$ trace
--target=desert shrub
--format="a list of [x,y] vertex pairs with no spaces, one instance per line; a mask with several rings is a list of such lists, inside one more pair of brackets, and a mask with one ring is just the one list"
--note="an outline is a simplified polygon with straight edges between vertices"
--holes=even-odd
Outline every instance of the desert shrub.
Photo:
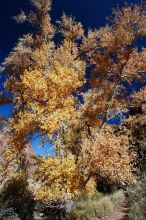
[[113,204],[110,196],[106,196],[104,197],[99,201],[97,203],[96,214],[98,218],[101,218],[105,216],[110,214],[110,212],[111,214],[114,208],[114,205]]
[[103,196],[103,194],[97,191],[98,192],[94,193],[90,198],[92,198],[90,199],[96,201],[101,199]]
[[88,200],[86,201],[78,202],[71,210],[68,216],[68,219],[73,220],[89,220],[95,217],[96,217],[96,202],[94,201]]
[[[18,216],[21,220],[25,220],[28,219],[28,215],[30,220],[33,219],[33,215],[34,203],[33,196],[30,190],[29,190],[27,181],[23,172],[20,171],[11,177],[6,183],[1,192],[0,199],[0,203],[3,204],[7,203],[7,208],[9,209],[13,209],[14,211]],[[11,201],[13,202],[8,202]]]
[[129,191],[129,200],[132,204],[132,202],[137,202],[144,199],[145,197],[146,199],[146,175],[144,178],[133,186],[131,188]]
[[115,208],[117,206],[124,201],[125,197],[123,192],[124,191],[120,190],[116,192],[114,192],[111,196],[111,200]]
[[74,202],[74,204],[72,208],[68,214],[67,219],[72,220],[84,220],[99,219],[106,216],[106,215],[110,215],[117,206],[124,200],[124,196],[123,191],[118,191],[113,194],[110,195],[106,195],[106,196],[102,194],[97,192],[96,194],[91,197],[82,197]]
[[105,217],[107,215],[111,214],[115,208],[121,204],[124,200],[125,198],[124,194],[122,190],[117,191],[112,194],[107,196],[105,196],[98,201],[97,200],[96,216],[99,218]]
[[134,186],[132,186],[129,192],[129,201],[131,205],[131,210],[129,215],[129,219],[132,220],[145,220],[146,218],[146,177],[144,177],[141,181]]
[[143,210],[140,204],[141,203],[136,203],[136,202],[132,204],[131,210],[129,216],[129,220],[145,220],[146,219],[146,215],[144,216]]

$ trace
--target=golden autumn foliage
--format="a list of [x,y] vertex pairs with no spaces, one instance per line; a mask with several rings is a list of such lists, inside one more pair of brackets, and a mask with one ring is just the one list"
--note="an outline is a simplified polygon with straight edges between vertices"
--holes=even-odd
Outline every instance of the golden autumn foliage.
[[[135,5],[127,6],[121,9],[117,9],[113,11],[113,16],[110,20],[109,24],[105,27],[98,30],[94,33],[94,39],[96,35],[97,41],[96,49],[91,55],[91,51],[87,56],[90,60],[91,64],[96,65],[92,72],[89,80],[91,85],[92,89],[87,95],[89,103],[89,105],[87,101],[86,108],[84,111],[85,116],[89,117],[90,121],[92,118],[91,125],[95,124],[96,127],[100,123],[100,128],[102,128],[106,121],[110,118],[110,114],[113,109],[122,110],[123,106],[125,107],[125,94],[122,82],[125,81],[132,82],[132,80],[138,80],[142,81],[144,78],[143,72],[144,73],[146,69],[145,62],[145,48],[137,49],[137,41],[146,35],[145,25],[146,23],[146,14],[144,5],[138,4],[140,5]],[[93,33],[89,32],[89,36],[85,37],[85,42],[89,44],[88,40],[89,40]],[[103,119],[101,123],[95,119],[100,119],[101,122],[101,116]],[[92,106],[91,108],[90,101],[92,99]],[[90,112],[92,112],[92,117],[90,117]]]
[[[4,103],[8,102],[14,105],[14,111],[8,126],[11,146],[6,153],[7,159],[11,161],[21,154],[27,143],[32,139],[34,134],[40,133],[42,137],[42,146],[44,143],[44,136],[49,138],[55,146],[56,156],[53,158],[49,156],[45,158],[38,158],[38,166],[36,174],[40,188],[34,191],[36,199],[45,201],[58,199],[69,199],[83,192],[88,182],[92,184],[91,191],[95,191],[95,181],[91,181],[93,176],[97,182],[100,175],[113,183],[123,184],[134,180],[133,165],[137,155],[131,150],[130,139],[131,133],[126,131],[123,135],[116,135],[110,126],[106,126],[109,119],[114,116],[127,110],[127,102],[123,85],[123,81],[143,80],[143,74],[146,70],[146,52],[145,48],[138,49],[136,46],[137,41],[146,35],[146,11],[144,5],[127,5],[121,9],[117,9],[113,11],[113,16],[105,27],[93,30],[90,29],[86,37],[81,23],[76,22],[73,18],[65,15],[57,22],[58,26],[54,26],[51,22],[50,12],[51,8],[51,0],[31,0],[34,10],[28,14],[22,13],[15,19],[20,23],[27,22],[32,25],[34,32],[23,36],[3,63],[3,69],[8,73],[8,77],[5,83],[5,88],[10,95],[8,98],[2,94],[0,103]],[[58,43],[55,42],[55,36],[59,33],[62,40]],[[90,77],[86,77],[86,72],[89,66]]]
[[95,175],[98,181],[98,177],[102,176],[114,183],[123,183],[125,182],[134,180],[134,177],[132,173],[133,169],[133,165],[130,163],[136,159],[136,154],[130,150],[129,146],[129,142],[128,135],[120,135],[120,137],[114,134],[114,133],[111,128],[106,129],[103,133],[98,133],[94,131],[92,132],[93,138],[93,139],[88,138],[84,135],[82,142],[82,146],[83,146],[81,154],[79,157],[79,162],[80,160],[81,165],[89,176]]
[[97,181],[95,177],[94,177],[90,178],[90,179],[86,184],[83,191],[84,195],[89,197],[95,195],[96,192],[97,194],[96,184],[97,186]]
[[57,156],[54,158],[49,157],[49,156],[44,159],[39,159],[41,160],[37,163],[39,164],[37,172],[37,176],[40,182],[41,182],[40,187],[35,193],[37,201],[38,200],[42,200],[47,202],[48,200],[52,201],[55,199],[70,199],[79,194],[82,188],[83,182],[84,182],[82,173],[78,167],[75,163],[75,159],[72,155],[70,156],[69,156],[65,159],[61,161]]

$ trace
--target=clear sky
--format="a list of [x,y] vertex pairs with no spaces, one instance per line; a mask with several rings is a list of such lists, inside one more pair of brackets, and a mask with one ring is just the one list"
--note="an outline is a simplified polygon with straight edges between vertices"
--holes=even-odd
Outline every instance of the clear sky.
[[[53,22],[54,22],[59,19],[63,12],[63,10],[66,14],[70,14],[76,17],[77,20],[82,22],[83,26],[87,29],[89,27],[93,28],[95,27],[99,27],[105,24],[106,20],[106,17],[111,15],[112,9],[118,5],[123,6],[125,1],[123,0],[53,0],[52,14],[52,18]],[[8,53],[15,44],[16,43],[18,38],[23,34],[29,32],[29,27],[24,24],[25,25],[17,25],[12,19],[12,17],[18,14],[20,10],[20,9],[28,11],[30,9],[30,5],[29,0],[5,0],[0,2],[0,60],[2,60]],[[137,0],[129,0],[126,2],[131,3],[135,3],[140,1]]]
[[[63,12],[69,15],[73,15],[77,21],[81,21],[86,31],[89,27],[92,28],[97,28],[103,26],[106,22],[106,17],[110,16],[112,12],[112,8],[114,8],[118,5],[123,6],[125,1],[121,0],[54,0],[53,2],[51,16],[52,14],[52,18],[53,24],[61,16]],[[12,17],[20,13],[20,9],[27,11],[31,8],[29,0],[5,0],[0,2],[0,62],[2,62],[5,56],[9,55],[8,54],[15,45],[19,37],[26,33],[30,32],[30,27],[25,24],[21,25],[16,24]],[[0,108],[0,114],[1,114],[7,117],[9,116],[12,110],[12,106],[4,106]],[[39,145],[40,139],[35,139],[32,143],[37,153],[45,154],[46,148],[42,150],[38,150],[35,145]],[[128,0],[127,3],[136,3],[141,2],[136,0]],[[0,77],[0,89],[4,81],[4,77]],[[49,147],[48,149],[49,144],[47,142],[47,149],[52,152]],[[145,47],[146,46],[146,42],[144,42]]]

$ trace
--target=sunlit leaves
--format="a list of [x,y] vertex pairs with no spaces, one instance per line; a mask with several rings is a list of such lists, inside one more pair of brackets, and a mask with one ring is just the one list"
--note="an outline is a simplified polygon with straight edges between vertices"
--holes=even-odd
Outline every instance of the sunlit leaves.
[[115,135],[111,128],[109,127],[103,132],[105,133],[98,133],[94,131],[93,130],[92,136],[93,134],[93,139],[88,138],[84,136],[82,144],[83,148],[82,147],[82,152],[80,160],[81,166],[82,166],[86,169],[89,174],[94,174],[97,178],[98,179],[98,175],[103,177],[111,182],[124,183],[124,182],[133,181],[134,177],[132,173],[133,169],[133,165],[130,163],[135,160],[135,156],[136,156],[130,149],[129,144],[129,140],[128,135]]
[[[56,27],[52,25],[50,16],[51,4],[51,0],[31,0],[35,10],[26,15],[23,11],[17,18],[21,23],[25,21],[29,22],[35,29],[34,33],[26,35],[19,39],[18,43],[4,62],[3,66],[8,75],[5,85],[5,89],[12,95],[10,100],[14,107],[14,111],[9,124],[9,133],[11,146],[6,153],[7,160],[11,161],[21,154],[26,145],[32,138],[34,134],[38,133],[42,134],[42,142],[44,145],[44,136],[50,138],[54,145],[56,155],[54,158],[48,157],[38,159],[36,176],[37,178],[38,188],[33,190],[37,200],[50,201],[60,199],[69,199],[83,192],[88,194],[95,191],[95,183],[100,176],[113,183],[121,184],[135,180],[133,173],[134,168],[133,163],[136,159],[136,155],[131,149],[131,133],[127,130],[123,133],[119,135],[110,126],[104,127],[109,118],[108,116],[119,111],[127,110],[127,106],[124,88],[122,85],[123,80],[130,82],[138,79],[142,80],[142,74],[146,69],[146,55],[144,47],[140,52],[135,46],[138,39],[146,35],[145,27],[146,25],[146,13],[144,8],[138,5],[134,6],[126,6],[113,12],[113,17],[109,23],[102,28],[93,30],[89,30],[86,37],[81,23],[76,22],[72,17],[69,17],[64,14]],[[56,33],[62,35],[58,43],[54,37]],[[4,97],[3,102],[8,101]],[[132,99],[128,99],[130,103]]]
[[38,181],[42,182],[40,189],[38,189],[35,193],[37,201],[38,200],[48,201],[52,200],[61,199],[70,199],[75,196],[79,194],[83,184],[83,177],[80,170],[79,169],[75,163],[75,160],[73,156],[68,156],[67,158],[61,161],[58,157],[53,158],[49,157],[42,159],[38,160],[39,166],[37,171]]

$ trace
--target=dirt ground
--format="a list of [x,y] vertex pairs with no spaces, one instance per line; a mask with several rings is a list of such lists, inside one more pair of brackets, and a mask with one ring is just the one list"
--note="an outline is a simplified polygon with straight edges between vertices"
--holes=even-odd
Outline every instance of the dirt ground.
[[103,219],[104,220],[127,220],[128,218],[128,214],[130,210],[130,207],[129,209],[127,198],[126,198],[124,202],[113,212],[110,216]]

